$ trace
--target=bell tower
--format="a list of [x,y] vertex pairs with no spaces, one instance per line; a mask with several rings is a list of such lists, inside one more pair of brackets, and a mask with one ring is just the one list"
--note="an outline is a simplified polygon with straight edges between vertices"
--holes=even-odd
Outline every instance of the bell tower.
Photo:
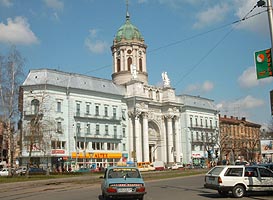
[[142,36],[140,32],[130,21],[130,16],[128,10],[128,3],[127,5],[126,20],[125,24],[121,26],[117,32],[115,37],[113,41],[113,44],[111,48],[113,60],[113,70],[112,79],[115,84],[119,84],[121,85],[125,84],[133,79],[142,82],[147,85],[148,81],[148,77],[146,63],[146,51],[147,47],[144,42],[144,38]]

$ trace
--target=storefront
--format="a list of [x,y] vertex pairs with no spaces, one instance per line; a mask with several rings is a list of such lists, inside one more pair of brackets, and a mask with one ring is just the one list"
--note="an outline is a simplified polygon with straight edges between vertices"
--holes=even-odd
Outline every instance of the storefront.
[[262,161],[264,162],[268,162],[268,163],[273,161],[273,140],[261,140],[261,147]]
[[77,169],[82,167],[86,167],[94,169],[106,168],[106,167],[115,165],[119,162],[124,161],[122,160],[127,160],[125,156],[128,154],[116,153],[94,152],[72,152],[71,159],[73,160],[72,165],[72,170]]

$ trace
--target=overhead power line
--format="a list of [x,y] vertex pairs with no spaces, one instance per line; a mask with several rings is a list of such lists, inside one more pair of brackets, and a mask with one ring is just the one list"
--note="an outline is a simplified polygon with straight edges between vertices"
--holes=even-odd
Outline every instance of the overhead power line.
[[[187,41],[192,40],[196,38],[210,33],[227,27],[232,25],[237,24],[248,19],[256,16],[265,12],[267,12],[267,10],[262,11],[258,13],[248,16],[257,6],[256,4],[244,17],[240,19],[235,21],[218,27],[213,29],[190,36],[181,40],[176,41],[151,50],[149,51],[147,51],[147,53],[151,53],[164,49],[174,46]],[[178,81],[175,85],[177,85],[187,76],[195,69],[196,69],[201,62],[218,46],[219,46],[222,41],[235,29],[233,28],[224,35],[222,39],[213,46],[197,63]],[[110,64],[90,70],[82,74],[86,75],[92,72],[99,71],[106,68],[112,67],[112,64]]]

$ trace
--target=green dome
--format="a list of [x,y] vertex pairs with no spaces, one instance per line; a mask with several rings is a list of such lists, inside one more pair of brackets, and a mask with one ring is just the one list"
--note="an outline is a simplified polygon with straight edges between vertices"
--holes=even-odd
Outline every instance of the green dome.
[[126,23],[120,27],[116,35],[115,40],[119,42],[120,41],[123,39],[128,40],[136,39],[142,41],[143,41],[143,38],[139,30],[135,26],[131,24],[129,15],[127,13],[126,19]]

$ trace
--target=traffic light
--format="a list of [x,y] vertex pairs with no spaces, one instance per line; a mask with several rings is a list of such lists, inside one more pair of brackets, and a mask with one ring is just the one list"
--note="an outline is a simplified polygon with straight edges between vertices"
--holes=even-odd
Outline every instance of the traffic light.
[[215,150],[215,157],[218,158],[218,150]]

